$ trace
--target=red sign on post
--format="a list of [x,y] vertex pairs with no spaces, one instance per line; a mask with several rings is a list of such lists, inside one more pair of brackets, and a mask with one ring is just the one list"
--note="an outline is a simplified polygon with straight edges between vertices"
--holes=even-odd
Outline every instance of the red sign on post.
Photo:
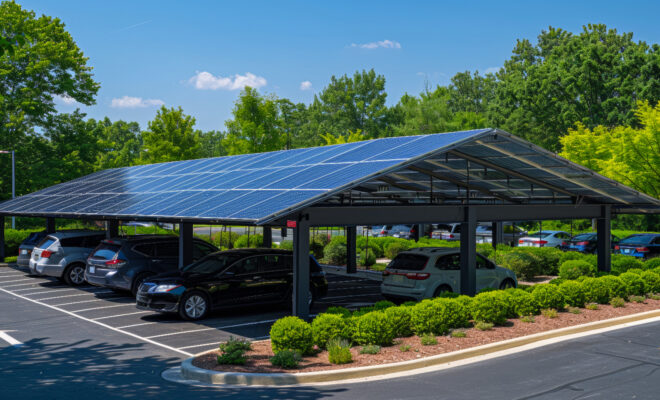
[[286,224],[288,228],[296,228],[297,226],[297,222],[292,220],[287,220],[287,222]]

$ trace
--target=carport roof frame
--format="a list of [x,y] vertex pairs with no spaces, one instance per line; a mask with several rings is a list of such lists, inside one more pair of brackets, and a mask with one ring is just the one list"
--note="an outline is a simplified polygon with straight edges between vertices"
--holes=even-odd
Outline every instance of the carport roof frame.
[[[0,203],[0,215],[178,222],[260,225],[280,225],[304,211],[326,216],[334,214],[341,208],[356,215],[355,223],[360,223],[360,210],[397,211],[419,213],[423,210],[447,210],[448,215],[461,212],[459,208],[469,205],[493,212],[482,212],[485,218],[496,216],[499,210],[515,210],[527,205],[525,219],[537,211],[540,218],[551,218],[553,210],[575,210],[557,214],[556,218],[582,218],[597,213],[595,206],[608,205],[616,213],[660,213],[660,201],[501,130],[487,129],[398,138],[385,138],[333,146],[147,165],[102,171]],[[128,180],[148,169],[175,172],[179,174],[154,176],[162,181],[161,186],[172,190],[170,183],[178,181],[185,183],[198,179],[200,184],[223,184],[222,180],[213,182],[200,179],[214,175],[193,168],[214,163],[224,168],[217,177],[238,174],[233,187],[218,189],[217,195],[209,190],[184,189],[172,192],[166,198],[175,198],[179,193],[194,201],[195,196],[216,196],[241,190],[259,195],[259,191],[280,191],[275,197],[263,197],[263,204],[286,192],[301,196],[264,212],[255,212],[252,217],[235,217],[239,212],[222,214],[223,207],[215,207],[217,214],[206,217],[187,215],[109,212],[108,208],[92,213],[83,211],[98,204],[111,206],[121,193],[104,193],[84,190],[84,185],[96,181],[102,189],[104,180],[123,188]],[[312,182],[318,181],[318,187],[304,189],[305,183],[281,189],[266,189],[276,171],[286,180],[286,174],[307,172]],[[311,164],[286,164],[286,159],[294,160],[305,153],[320,155],[329,153],[331,157]],[[79,198],[99,199],[97,203],[69,204],[66,189],[75,189]],[[259,168],[241,169],[241,164],[256,165],[269,158],[275,163]],[[262,180],[264,187],[244,187],[249,183],[239,178],[250,174],[251,182]],[[320,178],[313,173],[319,170],[342,169],[346,176],[332,172]],[[42,206],[50,200],[65,207],[51,210]],[[156,199],[160,192],[134,194]],[[406,157],[395,158],[398,148],[407,151]],[[342,154],[356,154],[342,162]],[[114,174],[122,176],[114,181],[107,179]],[[334,174],[334,184],[325,178]],[[515,217],[515,213],[503,212],[510,217]],[[387,215],[383,215],[382,223],[387,223]],[[432,216],[427,222],[436,222]],[[246,207],[256,207],[251,202]]]

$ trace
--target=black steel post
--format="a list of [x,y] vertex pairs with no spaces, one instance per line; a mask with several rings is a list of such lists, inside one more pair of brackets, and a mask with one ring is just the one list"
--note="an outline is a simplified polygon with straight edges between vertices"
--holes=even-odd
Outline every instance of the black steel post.
[[106,222],[106,236],[109,240],[109,238],[118,237],[119,235],[119,221],[117,220],[109,220],[107,221]]
[[288,232],[288,228],[286,227],[282,227],[281,230],[281,237],[283,238],[287,237]]
[[193,262],[193,224],[191,223],[184,222],[179,224],[179,267],[183,267]]
[[603,217],[597,219],[597,252],[598,270],[609,272],[611,269],[611,210],[610,206],[603,206]]
[[491,226],[492,234],[492,244],[493,248],[496,248],[498,244],[503,243],[504,243],[503,234],[503,223],[501,222],[492,222],[492,228]]
[[346,246],[347,254],[347,258],[346,273],[357,273],[357,262],[356,251],[357,253],[356,243],[357,235],[356,226],[349,226],[346,231],[346,239],[347,243]]
[[460,273],[461,283],[461,293],[472,296],[476,294],[476,234],[477,218],[475,209],[469,206],[464,209],[465,214],[464,219],[461,223],[460,250],[460,257],[461,269]]
[[309,283],[310,276],[309,255],[309,221],[299,218],[294,229],[293,248],[294,267],[293,292],[292,296],[293,304],[293,315],[304,319],[308,319],[310,310],[309,303],[311,293]]
[[4,216],[0,216],[0,262],[4,262],[5,258],[5,218]]
[[269,226],[264,226],[263,229],[263,242],[262,246],[265,248],[271,248],[272,246],[272,228]]
[[51,233],[55,233],[55,219],[53,218],[46,218],[46,233],[50,234]]

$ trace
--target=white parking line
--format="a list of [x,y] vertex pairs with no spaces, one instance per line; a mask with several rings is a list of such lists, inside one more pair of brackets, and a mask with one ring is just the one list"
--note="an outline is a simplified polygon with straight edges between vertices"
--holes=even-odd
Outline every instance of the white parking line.
[[[40,294],[55,293],[59,293],[67,291],[75,290],[77,291],[80,289],[72,288],[62,288],[54,290],[49,290],[46,288],[47,290],[44,290],[36,292],[22,293],[22,295],[27,296]],[[33,290],[37,288],[29,288],[27,289],[18,289],[14,291],[16,291]]]
[[[133,315],[147,313],[152,313],[152,311],[148,311],[144,310],[146,311],[141,311],[129,313],[122,314],[109,316],[107,316],[91,319],[94,321],[102,320],[104,319],[115,318],[120,317]],[[149,337],[145,338],[148,339],[148,338]]]
[[4,281],[0,281],[0,284],[11,283],[15,282],[28,281],[35,281],[34,278],[27,278],[23,279],[14,280]]
[[239,324],[230,325],[217,327],[210,327],[198,329],[169,333],[156,335],[146,337],[149,339],[175,335],[182,334],[213,330],[220,330],[239,327],[257,325],[269,323],[277,321],[276,319],[271,319],[273,320],[268,320],[252,322]]
[[[82,293],[70,295],[58,296],[44,298],[34,299],[37,300],[42,301],[55,299],[62,298],[70,297],[83,296],[92,294],[93,293],[89,293],[85,292],[87,293]],[[97,292],[93,294],[113,293],[113,291],[109,290],[108,291],[102,292]]]
[[93,320],[54,306],[17,294],[0,287],[0,291],[7,293],[27,301],[47,307],[61,312],[76,318],[104,327],[113,331],[118,332],[145,342],[179,353],[189,357],[193,356],[193,354],[158,342],[156,342],[132,333],[118,329],[104,323]]
[[14,347],[19,347],[23,345],[23,343],[17,340],[11,336],[9,335],[4,331],[0,331],[0,339],[2,339]]
[[218,341],[211,343],[207,343],[198,345],[186,346],[177,348],[180,350],[193,348],[200,347],[211,346],[213,345],[218,346],[220,343],[220,341]]
[[70,311],[76,313],[90,311],[94,310],[112,308],[130,306],[135,306],[135,304],[133,303],[127,303],[125,304],[113,305],[96,307],[77,310]]
[[105,299],[93,299],[91,300],[86,300],[73,302],[61,303],[53,305],[58,307],[69,305],[85,303],[100,301],[102,301]]
[[0,272],[0,278],[10,277],[17,276],[26,276],[23,272],[17,271],[10,271],[12,272],[6,271],[8,272]]
[[155,322],[144,322],[146,323],[141,323],[135,324],[119,327],[116,329],[125,329],[133,327],[141,326],[146,325],[155,324]]
[[3,286],[5,285],[0,286],[1,287],[7,289],[5,288],[10,288],[24,286],[36,286],[41,282],[34,282],[34,281],[29,283],[15,284],[9,285]]
[[39,288],[48,289],[63,289],[67,288],[67,286],[62,286],[58,286],[46,287],[41,286],[25,288],[17,289],[12,289],[12,292],[24,291],[29,290],[34,290]]

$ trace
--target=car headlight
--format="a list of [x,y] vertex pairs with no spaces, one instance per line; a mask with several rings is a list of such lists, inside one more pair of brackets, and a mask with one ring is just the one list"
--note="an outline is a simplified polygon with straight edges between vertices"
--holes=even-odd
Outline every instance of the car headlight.
[[149,292],[152,293],[165,293],[182,286],[183,285],[175,284],[165,284],[163,285],[159,285],[152,288]]

